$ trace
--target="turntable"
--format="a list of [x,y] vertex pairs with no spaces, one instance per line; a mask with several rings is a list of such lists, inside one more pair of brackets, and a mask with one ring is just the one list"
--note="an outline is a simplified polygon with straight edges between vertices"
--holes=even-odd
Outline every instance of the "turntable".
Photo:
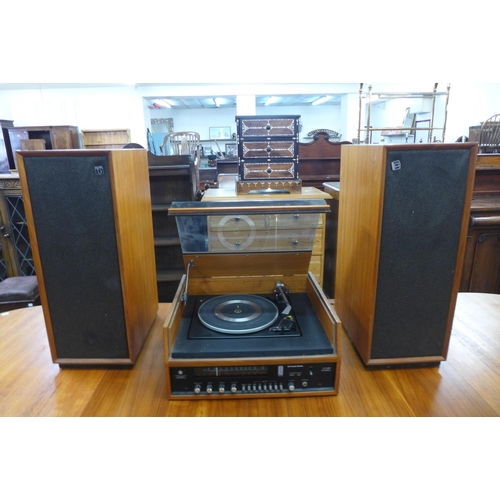
[[320,215],[330,210],[324,200],[269,200],[264,201],[190,202],[173,202],[168,214],[176,217],[186,272],[181,281],[164,326],[165,361],[168,397],[172,399],[281,397],[337,394],[340,369],[340,321],[308,267]]

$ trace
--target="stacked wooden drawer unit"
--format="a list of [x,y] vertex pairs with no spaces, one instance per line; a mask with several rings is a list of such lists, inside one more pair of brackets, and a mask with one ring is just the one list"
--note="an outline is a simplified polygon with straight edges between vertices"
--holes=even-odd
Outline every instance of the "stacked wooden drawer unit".
[[236,184],[237,193],[257,193],[267,190],[290,192],[301,192],[302,183],[299,177],[298,143],[299,121],[300,116],[276,115],[272,116],[237,116],[236,121],[238,148],[238,180]]

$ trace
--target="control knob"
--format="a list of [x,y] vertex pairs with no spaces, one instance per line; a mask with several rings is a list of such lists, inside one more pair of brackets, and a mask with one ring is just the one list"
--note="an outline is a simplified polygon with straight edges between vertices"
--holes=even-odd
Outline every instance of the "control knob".
[[194,390],[195,393],[198,394],[201,392],[201,388],[200,384],[196,384]]
[[232,393],[236,393],[237,391],[237,386],[234,382],[231,386],[231,391]]
[[295,386],[294,386],[293,382],[289,382],[288,385],[288,387],[289,391],[293,391],[295,390]]
[[213,392],[212,385],[213,384],[207,384],[206,391],[209,395],[210,394]]
[[223,383],[219,384],[219,389],[218,389],[221,394],[225,392],[225,387]]

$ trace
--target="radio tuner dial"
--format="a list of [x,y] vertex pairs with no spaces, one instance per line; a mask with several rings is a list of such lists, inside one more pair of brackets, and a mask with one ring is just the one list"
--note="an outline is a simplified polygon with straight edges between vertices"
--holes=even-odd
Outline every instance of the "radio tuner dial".
[[293,382],[289,382],[288,385],[288,387],[289,391],[293,391],[295,390],[295,386],[294,386]]

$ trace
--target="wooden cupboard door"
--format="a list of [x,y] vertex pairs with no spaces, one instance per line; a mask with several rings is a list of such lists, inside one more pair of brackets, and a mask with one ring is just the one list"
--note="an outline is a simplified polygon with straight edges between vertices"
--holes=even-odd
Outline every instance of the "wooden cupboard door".
[[474,257],[473,261],[469,287],[468,292],[500,293],[500,231],[497,231],[479,234],[473,239],[474,249]]
[[61,129],[53,129],[51,132],[52,149],[72,149],[71,135],[69,130]]

